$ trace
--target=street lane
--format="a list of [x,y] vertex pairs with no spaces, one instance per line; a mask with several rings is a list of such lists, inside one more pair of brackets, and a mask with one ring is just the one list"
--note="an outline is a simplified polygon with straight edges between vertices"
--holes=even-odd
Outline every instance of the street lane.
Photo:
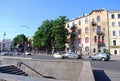
[[118,60],[111,60],[109,61],[104,62],[100,61],[91,61],[91,65],[92,67],[95,79],[95,81],[120,81],[119,78],[120,80],[120,61]]

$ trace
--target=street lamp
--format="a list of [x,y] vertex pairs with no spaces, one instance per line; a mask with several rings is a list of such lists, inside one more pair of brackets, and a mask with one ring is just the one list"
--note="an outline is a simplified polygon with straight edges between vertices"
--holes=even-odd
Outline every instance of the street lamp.
[[3,38],[3,52],[4,50],[5,45],[4,42],[6,34],[4,31]]

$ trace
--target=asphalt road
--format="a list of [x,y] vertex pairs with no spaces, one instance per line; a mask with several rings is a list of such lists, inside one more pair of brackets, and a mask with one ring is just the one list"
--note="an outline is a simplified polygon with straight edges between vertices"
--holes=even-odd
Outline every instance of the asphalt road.
[[91,65],[93,70],[94,78],[95,76],[95,81],[120,81],[120,61],[118,60],[111,60],[106,62],[98,61],[91,61]]

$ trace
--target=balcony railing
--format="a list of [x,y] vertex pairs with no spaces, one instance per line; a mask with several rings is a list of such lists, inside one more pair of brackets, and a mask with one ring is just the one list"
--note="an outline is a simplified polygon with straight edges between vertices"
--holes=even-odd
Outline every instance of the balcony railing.
[[71,26],[71,30],[76,29],[76,25],[72,25],[74,26]]
[[103,42],[98,42],[98,46],[103,47],[105,47],[105,43]]
[[91,26],[97,26],[97,23],[95,22],[90,23],[93,25]]
[[96,31],[97,35],[105,35],[105,33],[101,31],[97,31],[97,33]]

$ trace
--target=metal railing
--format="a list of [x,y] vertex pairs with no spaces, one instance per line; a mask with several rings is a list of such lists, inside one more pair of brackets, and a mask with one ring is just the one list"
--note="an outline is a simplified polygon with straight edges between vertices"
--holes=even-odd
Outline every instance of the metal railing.
[[21,67],[22,64],[26,66],[28,68],[36,73],[41,76],[45,78],[56,79],[56,78],[49,76],[45,76],[37,71],[26,64],[22,62],[18,62],[17,65],[19,67]]

